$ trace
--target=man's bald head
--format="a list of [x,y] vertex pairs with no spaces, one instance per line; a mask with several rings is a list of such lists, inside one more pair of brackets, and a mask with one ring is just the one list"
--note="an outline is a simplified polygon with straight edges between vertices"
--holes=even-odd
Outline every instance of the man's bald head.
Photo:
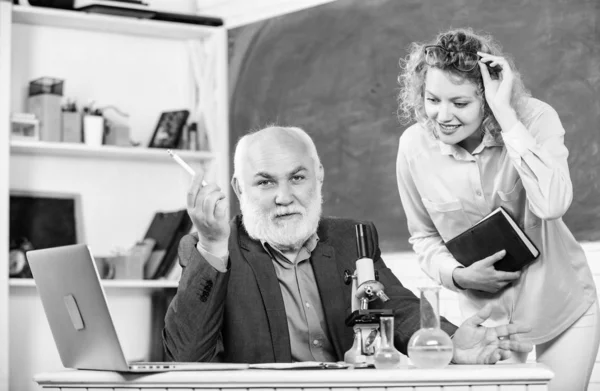
[[308,155],[313,161],[314,165],[314,170],[317,175],[320,182],[323,180],[323,172],[315,144],[310,136],[303,129],[296,127],[290,127],[270,126],[243,136],[237,143],[234,155],[234,172],[233,177],[242,188],[244,184],[242,169],[248,162],[250,155],[258,156],[276,152],[284,153],[294,151],[302,151]]

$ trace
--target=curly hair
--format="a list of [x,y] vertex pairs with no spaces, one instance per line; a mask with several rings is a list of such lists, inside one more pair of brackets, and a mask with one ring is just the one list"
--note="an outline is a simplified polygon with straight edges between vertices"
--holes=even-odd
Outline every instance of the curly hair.
[[[464,28],[451,30],[438,34],[434,41],[428,44],[412,42],[408,56],[400,61],[401,72],[398,77],[400,92],[398,96],[398,116],[400,121],[405,124],[414,121],[422,124],[435,135],[433,124],[427,117],[424,106],[424,87],[427,70],[432,67],[439,68],[460,81],[467,80],[476,85],[478,95],[484,96],[484,89],[483,80],[479,66],[467,72],[455,68],[456,56],[449,55],[449,61],[428,65],[425,60],[425,45],[439,45],[449,53],[472,52],[480,51],[504,57],[509,63],[514,75],[514,80],[511,99],[511,105],[516,112],[519,120],[524,121],[525,104],[521,104],[526,97],[531,96],[524,86],[520,73],[516,70],[513,60],[507,55],[502,53],[501,45],[490,36],[476,33],[470,28]],[[483,102],[483,119],[480,130],[484,134],[489,132],[497,141],[501,142],[501,129],[484,97]]]

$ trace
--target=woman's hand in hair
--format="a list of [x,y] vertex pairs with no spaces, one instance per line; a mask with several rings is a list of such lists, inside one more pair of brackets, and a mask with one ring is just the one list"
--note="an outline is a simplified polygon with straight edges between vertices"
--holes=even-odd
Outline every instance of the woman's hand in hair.
[[[509,131],[518,120],[515,111],[511,105],[511,98],[514,79],[514,75],[509,63],[505,58],[499,56],[495,56],[488,53],[478,52],[481,57],[479,64],[483,80],[485,91],[485,98],[496,119],[500,125],[503,131]],[[491,77],[488,67],[501,68],[496,79]]]

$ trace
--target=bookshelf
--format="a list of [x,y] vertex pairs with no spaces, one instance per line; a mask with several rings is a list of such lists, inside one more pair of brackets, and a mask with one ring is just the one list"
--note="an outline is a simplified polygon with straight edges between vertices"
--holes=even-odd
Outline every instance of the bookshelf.
[[15,5],[12,10],[13,23],[26,25],[64,28],[75,30],[94,31],[115,34],[133,35],[181,40],[182,39],[195,39],[203,37],[209,37],[214,34],[215,28],[186,24],[115,16],[80,12],[66,11],[58,9]]
[[[72,157],[98,159],[106,159],[110,160],[117,159],[121,160],[169,161],[170,158],[165,149],[138,147],[129,147],[109,146],[105,145],[96,147],[83,144],[62,143],[58,143],[38,141],[16,141],[14,140],[10,142],[10,149],[11,155],[57,156],[58,157]],[[183,159],[188,162],[193,162],[204,163],[213,159],[215,155],[211,152],[205,151],[173,150]]]
[[[177,151],[178,155],[194,168],[203,167],[208,179],[217,183],[228,195],[229,161],[227,74],[227,32],[224,27],[210,27],[46,8],[15,5],[10,1],[0,0],[0,163],[0,207],[9,211],[9,194],[12,189],[36,192],[64,192],[81,194],[86,241],[97,253],[109,254],[115,248],[126,249],[142,237],[156,211],[176,210],[184,207],[189,175],[171,159],[164,149],[151,149],[143,147],[91,146],[76,144],[10,140],[10,113],[25,111],[26,86],[29,81],[42,76],[55,76],[66,80],[64,96],[75,97],[81,105],[93,100],[115,105],[130,115],[131,138],[145,146],[151,136],[160,112],[181,108],[197,109],[203,116],[210,141],[211,151]],[[0,389],[38,390],[31,378],[34,374],[62,369],[33,280],[8,278],[9,214],[0,214],[0,298],[0,346],[9,346],[0,350]],[[179,281],[161,280],[102,280],[116,329],[129,356],[139,359],[154,359],[157,329],[163,308],[156,308],[156,298],[168,297],[175,293]],[[188,56],[191,45],[202,60],[191,65]],[[203,100],[194,104],[194,85],[201,87]]]

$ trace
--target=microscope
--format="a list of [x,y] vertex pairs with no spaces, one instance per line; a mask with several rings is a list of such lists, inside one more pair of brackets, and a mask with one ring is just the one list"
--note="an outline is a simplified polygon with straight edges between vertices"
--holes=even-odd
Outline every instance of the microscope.
[[366,245],[365,228],[364,224],[356,224],[356,237],[358,257],[355,272],[345,271],[344,280],[347,285],[352,284],[351,308],[352,312],[345,321],[346,325],[354,329],[354,345],[344,354],[344,361],[357,367],[364,367],[373,365],[373,357],[380,344],[380,318],[385,316],[392,317],[394,312],[390,309],[368,309],[369,303],[375,300],[388,301],[389,297],[384,292],[384,285],[378,281],[378,277],[374,269],[373,260],[368,257]]

